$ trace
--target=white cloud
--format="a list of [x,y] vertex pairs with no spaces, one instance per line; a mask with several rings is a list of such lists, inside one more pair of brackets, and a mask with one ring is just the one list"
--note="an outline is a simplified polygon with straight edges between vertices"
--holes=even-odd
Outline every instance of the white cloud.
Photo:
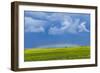
[[89,31],[86,27],[86,25],[85,27],[86,22],[82,22],[78,27],[79,28],[79,32],[89,32]]
[[64,32],[60,27],[60,29],[56,27],[51,27],[48,32],[50,34],[54,34],[52,35],[59,34],[63,34]]
[[79,19],[75,20],[75,23],[73,23],[73,18],[72,20],[71,16],[62,16],[62,20],[60,25],[62,26],[59,28],[58,29],[55,25],[55,27],[51,27],[49,31],[49,34],[63,34],[67,32],[68,33],[76,33],[76,28],[79,22]]
[[64,16],[64,14],[60,13],[52,13],[52,14],[47,16],[47,19],[50,21],[62,21],[62,20]]
[[33,11],[35,12],[30,11],[26,11],[25,14],[27,17],[37,18],[42,19],[46,19],[47,17],[47,13],[43,12]]
[[[86,21],[81,22],[80,19],[81,18],[74,18],[69,15],[70,14],[62,13],[49,13],[51,14],[44,12],[31,12],[27,13],[26,11],[25,22],[25,32],[45,32],[45,27],[48,27],[48,24],[50,28],[48,30],[48,34],[53,34],[51,35],[59,34],[63,34],[68,33],[75,34],[79,32],[81,33],[82,32],[89,32],[89,31],[86,27]],[[57,25],[59,25],[62,27],[57,27]],[[58,24],[56,23],[55,25],[55,22],[58,22]],[[27,15],[28,13],[28,17]]]
[[80,20],[81,19],[75,19],[70,25],[70,26],[67,30],[68,32],[76,34],[78,32],[78,28],[77,28],[79,24]]
[[61,27],[59,28],[55,26],[50,28],[49,33],[50,34],[56,35],[56,34],[60,35],[58,34],[63,34],[67,33],[76,34],[79,32],[89,32],[88,28],[87,30],[86,28],[86,24],[85,26],[86,22],[84,21],[80,23],[80,19],[79,18],[75,19],[74,19],[70,16],[63,16],[65,17],[61,17],[63,18],[61,22]]
[[30,17],[25,17],[25,32],[44,32],[45,31],[44,27],[46,23],[46,21],[41,20],[37,20]]
[[62,24],[61,22],[62,28],[61,26],[62,31],[68,32],[71,27],[72,27],[73,21],[71,17],[72,16],[64,16],[63,19]]

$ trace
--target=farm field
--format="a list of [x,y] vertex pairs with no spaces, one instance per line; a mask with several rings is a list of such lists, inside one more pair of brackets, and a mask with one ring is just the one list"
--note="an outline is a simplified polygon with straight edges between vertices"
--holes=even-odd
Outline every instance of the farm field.
[[30,49],[26,48],[28,49],[25,48],[24,53],[24,61],[41,61],[56,60],[65,60],[80,59],[89,59],[90,57],[90,47],[88,46],[79,46],[75,47],[70,47],[56,48],[34,48]]

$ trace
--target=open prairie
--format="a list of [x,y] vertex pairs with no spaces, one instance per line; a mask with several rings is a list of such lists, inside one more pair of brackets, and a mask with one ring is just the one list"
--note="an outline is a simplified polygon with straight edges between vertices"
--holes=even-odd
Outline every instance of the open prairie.
[[56,48],[36,48],[28,49],[28,48],[24,50],[24,61],[40,61],[55,60],[65,60],[80,59],[86,59],[90,58],[90,47],[88,46],[79,46],[75,47],[70,47]]

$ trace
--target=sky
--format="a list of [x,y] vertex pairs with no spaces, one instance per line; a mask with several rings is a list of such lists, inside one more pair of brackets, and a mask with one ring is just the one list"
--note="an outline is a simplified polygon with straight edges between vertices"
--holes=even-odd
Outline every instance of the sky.
[[53,12],[37,11],[26,11],[28,10],[24,11],[24,48],[36,48],[53,47],[58,47],[75,46],[89,46],[90,44],[90,14],[79,13],[75,13],[59,12]]

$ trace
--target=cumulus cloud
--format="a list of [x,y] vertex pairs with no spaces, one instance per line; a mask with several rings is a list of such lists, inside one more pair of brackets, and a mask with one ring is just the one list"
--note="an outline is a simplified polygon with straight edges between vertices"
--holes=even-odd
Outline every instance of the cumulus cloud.
[[56,35],[59,34],[63,34],[68,33],[75,34],[79,32],[89,32],[88,28],[87,30],[85,23],[86,24],[85,20],[84,22],[81,22],[79,18],[74,19],[70,16],[65,16],[63,17],[62,15],[62,20],[60,25],[62,26],[59,28],[58,28],[55,26],[50,28],[49,33],[50,34]]
[[46,19],[50,21],[62,21],[62,20],[64,16],[64,14],[60,13],[52,13],[52,14],[47,16]]
[[[26,11],[25,14],[25,32],[45,32],[45,29],[47,33],[48,31],[48,34],[55,35],[60,34],[64,34],[69,33],[74,34],[84,32],[89,32],[89,31],[86,27],[86,23],[88,22],[84,21],[81,21],[81,19],[77,17],[72,18],[74,17],[73,16],[67,13],[56,13],[50,12],[52,13],[46,12],[36,12]],[[45,26],[50,27],[46,29],[45,27],[47,27]]]
[[41,20],[37,20],[30,17],[25,17],[25,32],[44,32],[45,31],[44,26],[46,23],[46,21]]
[[62,34],[68,31],[67,28],[68,30],[71,25],[72,21],[72,20],[70,16],[65,16],[67,17],[63,16],[62,17],[61,24],[60,24],[61,26],[62,27],[58,28],[55,26],[50,28],[49,33],[50,34]]
[[89,31],[86,27],[86,25],[85,27],[86,22],[82,22],[78,27],[79,28],[79,32],[89,32]]
[[31,11],[25,11],[25,15],[26,17],[30,17],[38,19],[42,19],[42,20],[47,18],[48,14],[47,16],[47,13],[43,12],[33,11],[35,12]]
[[53,34],[53,35],[57,34],[61,34],[65,32],[63,30],[56,27],[51,27],[48,32],[49,34]]
[[78,32],[78,28],[77,28],[79,24],[80,20],[81,19],[75,19],[70,25],[70,26],[67,30],[69,31],[67,32],[73,33],[74,33],[74,34]]

